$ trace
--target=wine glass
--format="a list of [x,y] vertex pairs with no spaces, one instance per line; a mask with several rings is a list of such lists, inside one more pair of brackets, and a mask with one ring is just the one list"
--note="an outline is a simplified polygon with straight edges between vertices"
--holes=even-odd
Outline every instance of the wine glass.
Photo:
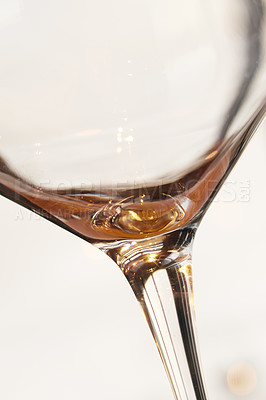
[[26,0],[22,3],[13,0],[1,2],[1,26],[5,34],[1,40],[1,102],[0,193],[96,246],[114,260],[127,279],[143,310],[159,351],[176,399],[207,399],[199,361],[195,328],[191,257],[192,246],[197,227],[215,195],[265,115],[266,74],[265,59],[265,1],[195,0],[183,3],[172,0],[157,1],[101,0],[96,3],[86,0],[45,2]]

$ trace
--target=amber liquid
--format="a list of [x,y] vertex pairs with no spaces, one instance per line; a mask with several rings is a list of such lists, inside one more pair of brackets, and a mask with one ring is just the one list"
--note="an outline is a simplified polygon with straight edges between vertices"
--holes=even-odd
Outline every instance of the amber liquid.
[[0,193],[22,205],[40,214],[61,226],[90,241],[111,241],[119,239],[142,239],[167,233],[188,225],[192,221],[200,217],[202,211],[228,171],[234,155],[239,144],[239,140],[233,140],[219,144],[210,150],[195,167],[179,178],[173,179],[168,183],[157,185],[120,188],[109,187],[88,191],[77,188],[70,188],[66,190],[49,190],[35,186],[27,182],[10,170],[6,163],[0,159]]

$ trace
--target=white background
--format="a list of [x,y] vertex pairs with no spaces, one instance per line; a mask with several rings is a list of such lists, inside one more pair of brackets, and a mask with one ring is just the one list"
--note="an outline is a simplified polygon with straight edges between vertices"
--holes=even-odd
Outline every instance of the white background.
[[[112,261],[91,246],[80,239],[12,203],[4,198],[0,198],[0,384],[0,400],[68,400],[72,399],[145,400],[171,399],[172,395],[156,349],[141,311],[122,274]],[[194,249],[194,280],[199,333],[203,363],[210,399],[231,400],[236,398],[226,386],[226,373],[231,364],[238,362],[248,362],[256,371],[258,382],[255,392],[245,397],[250,400],[263,400],[266,396],[266,319],[265,222],[265,195],[266,141],[264,125],[252,141],[207,214],[199,230]]]

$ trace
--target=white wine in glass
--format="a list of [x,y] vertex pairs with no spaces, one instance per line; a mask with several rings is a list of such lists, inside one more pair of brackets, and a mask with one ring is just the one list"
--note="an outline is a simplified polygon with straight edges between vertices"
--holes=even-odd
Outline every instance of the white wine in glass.
[[179,400],[207,400],[198,353],[195,326],[191,255],[194,237],[200,222],[212,200],[265,115],[266,77],[266,21],[264,0],[213,0],[180,2],[176,0],[113,0],[87,1],[59,0],[46,2],[26,0],[19,2],[1,2],[1,26],[3,34],[0,41],[0,78],[1,86],[0,193],[96,246],[114,260],[127,279],[143,310],[159,351],[175,397]]

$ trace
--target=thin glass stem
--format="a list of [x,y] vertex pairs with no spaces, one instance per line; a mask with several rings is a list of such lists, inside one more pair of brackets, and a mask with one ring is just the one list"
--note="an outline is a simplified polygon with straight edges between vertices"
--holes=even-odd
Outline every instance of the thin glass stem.
[[138,285],[137,297],[141,305],[159,351],[167,374],[174,394],[175,398],[179,400],[206,400],[207,398],[203,382],[196,343],[194,306],[190,259],[180,264],[175,264],[166,269],[158,270],[151,274],[149,278],[145,281],[139,280]]
[[158,237],[137,241],[117,243],[106,251],[117,263],[128,280],[143,310],[161,357],[176,400],[207,400],[206,392],[204,386],[197,348],[192,280],[191,249],[195,228],[187,228],[182,230]]

